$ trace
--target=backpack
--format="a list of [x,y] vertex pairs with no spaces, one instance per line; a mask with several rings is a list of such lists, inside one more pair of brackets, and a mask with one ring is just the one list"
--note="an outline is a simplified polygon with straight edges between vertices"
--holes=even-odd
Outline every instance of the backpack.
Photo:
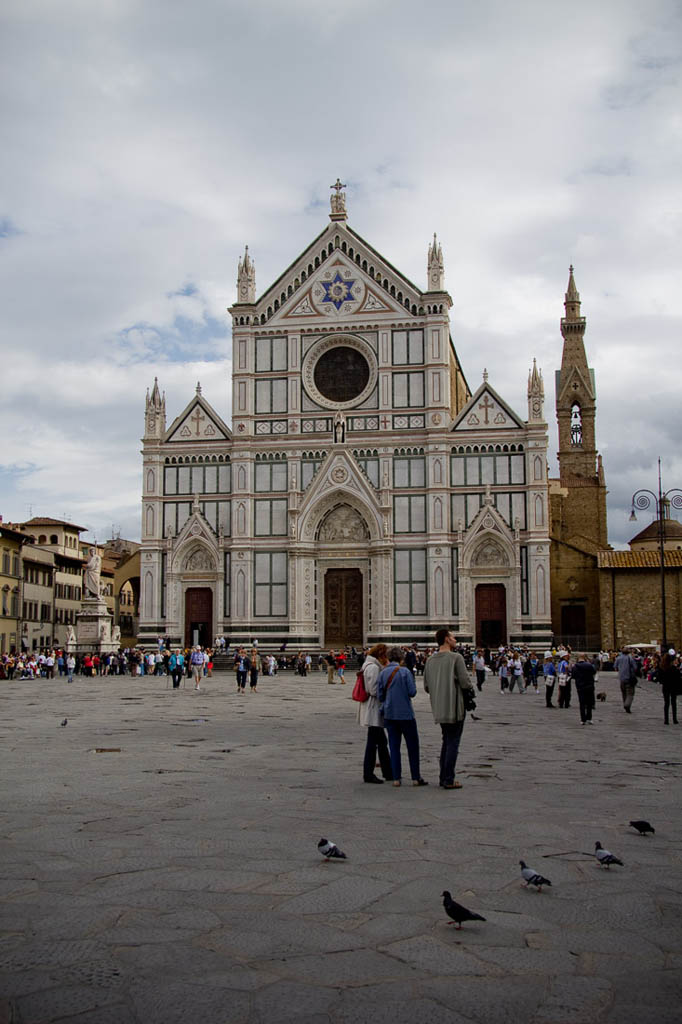
[[358,702],[363,703],[369,699],[369,695],[365,687],[363,671],[362,668],[357,674],[355,684],[352,693],[352,699]]

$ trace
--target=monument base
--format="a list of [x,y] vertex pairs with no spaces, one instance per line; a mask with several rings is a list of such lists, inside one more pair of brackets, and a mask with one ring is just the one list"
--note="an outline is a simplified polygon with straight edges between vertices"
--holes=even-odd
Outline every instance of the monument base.
[[82,653],[108,653],[117,651],[120,643],[120,638],[114,635],[117,629],[113,624],[113,618],[104,601],[94,598],[86,598],[82,603],[81,609],[76,615],[76,646],[78,651]]

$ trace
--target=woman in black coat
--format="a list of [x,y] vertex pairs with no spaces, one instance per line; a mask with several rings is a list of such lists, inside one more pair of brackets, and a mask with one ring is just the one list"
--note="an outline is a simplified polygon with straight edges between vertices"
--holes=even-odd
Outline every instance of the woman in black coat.
[[664,723],[669,725],[669,711],[672,706],[673,723],[678,725],[677,710],[677,696],[680,691],[680,684],[682,680],[680,669],[672,655],[667,651],[661,659],[658,674],[658,679],[662,686],[664,702]]

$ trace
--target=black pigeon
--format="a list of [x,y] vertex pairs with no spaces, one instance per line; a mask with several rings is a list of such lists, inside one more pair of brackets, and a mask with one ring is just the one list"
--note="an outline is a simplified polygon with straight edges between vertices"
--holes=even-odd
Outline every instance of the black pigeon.
[[472,920],[485,921],[486,919],[480,915],[472,912],[452,899],[449,891],[443,891],[443,905],[447,914],[457,925],[457,930],[461,929],[462,922]]
[[66,727],[68,723],[68,722],[67,718],[65,718],[60,722],[61,727]]
[[602,847],[600,842],[595,842],[595,855],[600,865],[605,867],[608,869],[611,864],[624,866],[623,862],[609,851],[603,848]]
[[646,835],[647,832],[655,833],[655,829],[648,821],[642,820],[629,821],[629,825],[633,827],[638,831],[640,835]]
[[526,883],[526,888],[530,885],[535,885],[539,891],[542,891],[542,886],[545,885],[551,886],[551,881],[545,878],[533,869],[528,867],[522,859],[519,863],[521,867],[521,874]]
[[320,852],[326,860],[335,859],[347,859],[345,854],[333,842],[329,841],[325,838],[321,838],[317,845]]

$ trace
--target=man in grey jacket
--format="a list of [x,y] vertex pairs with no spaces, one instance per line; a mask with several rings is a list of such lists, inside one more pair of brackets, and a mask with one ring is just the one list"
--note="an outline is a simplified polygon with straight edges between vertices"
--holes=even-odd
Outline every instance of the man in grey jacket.
[[635,688],[637,681],[636,670],[637,672],[637,664],[635,660],[625,647],[621,652],[616,659],[614,664],[614,668],[619,674],[620,687],[623,701],[623,706],[626,713],[631,713],[631,706],[634,698]]
[[460,789],[462,785],[455,777],[456,764],[466,713],[464,691],[475,692],[462,655],[456,652],[456,639],[449,629],[442,627],[436,633],[436,641],[439,646],[438,652],[428,658],[424,671],[424,689],[429,694],[434,721],[441,726],[442,740],[440,756],[440,786],[446,789]]

